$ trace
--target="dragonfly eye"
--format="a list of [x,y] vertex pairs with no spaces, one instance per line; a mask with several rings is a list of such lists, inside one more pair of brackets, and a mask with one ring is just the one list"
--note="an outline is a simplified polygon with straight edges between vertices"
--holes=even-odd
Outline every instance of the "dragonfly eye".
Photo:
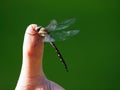
[[43,26],[38,26],[36,30],[38,33],[42,27]]

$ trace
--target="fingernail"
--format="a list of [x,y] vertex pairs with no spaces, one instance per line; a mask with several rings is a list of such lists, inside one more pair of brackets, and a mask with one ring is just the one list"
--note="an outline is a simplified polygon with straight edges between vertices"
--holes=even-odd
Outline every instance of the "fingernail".
[[28,26],[26,32],[26,33],[35,34],[36,32],[35,28],[38,26],[36,24],[32,24]]

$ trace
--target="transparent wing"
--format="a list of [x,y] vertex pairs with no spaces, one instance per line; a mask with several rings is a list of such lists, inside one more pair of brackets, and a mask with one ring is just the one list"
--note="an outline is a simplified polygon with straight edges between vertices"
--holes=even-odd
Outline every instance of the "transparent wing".
[[45,28],[49,31],[60,30],[65,29],[72,25],[76,20],[75,18],[71,18],[71,19],[66,20],[58,24],[56,20],[52,20],[48,26]]
[[75,18],[71,18],[73,19],[69,19],[62,22],[57,25],[55,29],[58,30],[66,29],[67,28],[73,24],[76,20]]
[[71,31],[66,31],[56,32],[52,32],[50,33],[52,38],[55,40],[53,41],[63,41],[67,39],[69,39],[80,32],[80,30],[69,30]]
[[49,31],[55,30],[57,25],[57,21],[56,20],[52,20],[48,26],[45,28]]
[[54,38],[53,38],[49,35],[47,34],[44,39],[44,42],[54,42],[55,41]]

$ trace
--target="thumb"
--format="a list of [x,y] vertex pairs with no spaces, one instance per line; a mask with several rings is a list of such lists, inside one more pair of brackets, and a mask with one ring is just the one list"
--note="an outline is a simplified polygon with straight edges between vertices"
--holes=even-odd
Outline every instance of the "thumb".
[[37,28],[37,25],[36,24],[32,24],[28,26],[25,33],[23,47],[23,63],[22,68],[23,72],[25,71],[27,75],[35,76],[39,74],[40,75],[42,75],[42,59],[44,48],[44,46],[43,37],[40,36],[35,29]]
[[38,27],[37,26],[36,24],[32,24],[28,26],[25,33],[23,47],[23,58],[24,56],[30,59],[33,57],[36,57],[36,59],[41,58],[41,57],[43,53],[44,44],[43,46],[44,43],[43,42],[43,37],[42,37],[38,35],[36,30],[34,30]]
[[25,33],[23,47],[23,59],[21,71],[18,82],[16,88],[16,90],[33,90],[31,89],[23,89],[28,87],[27,86],[31,85],[31,86],[36,84],[36,81],[38,81],[38,79],[42,79],[46,77],[45,76],[43,72],[42,65],[42,58],[44,49],[44,45],[43,38],[39,35],[38,34],[36,30],[34,30],[38,27],[36,26],[38,25],[32,24],[28,26]]

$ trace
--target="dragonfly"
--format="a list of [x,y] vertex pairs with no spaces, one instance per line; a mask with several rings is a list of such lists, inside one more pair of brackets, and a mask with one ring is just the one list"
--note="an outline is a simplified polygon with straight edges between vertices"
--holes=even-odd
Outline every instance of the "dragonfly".
[[79,33],[80,30],[64,30],[67,28],[71,26],[76,20],[75,18],[70,18],[72,19],[65,20],[59,23],[55,20],[51,20],[50,24],[47,24],[49,25],[45,27],[39,26],[38,26],[36,30],[40,36],[44,37],[44,42],[49,42],[53,48],[54,48],[56,53],[57,53],[57,55],[64,66],[64,67],[68,73],[68,67],[62,55],[59,50],[55,44],[55,41],[63,41],[72,37]]

